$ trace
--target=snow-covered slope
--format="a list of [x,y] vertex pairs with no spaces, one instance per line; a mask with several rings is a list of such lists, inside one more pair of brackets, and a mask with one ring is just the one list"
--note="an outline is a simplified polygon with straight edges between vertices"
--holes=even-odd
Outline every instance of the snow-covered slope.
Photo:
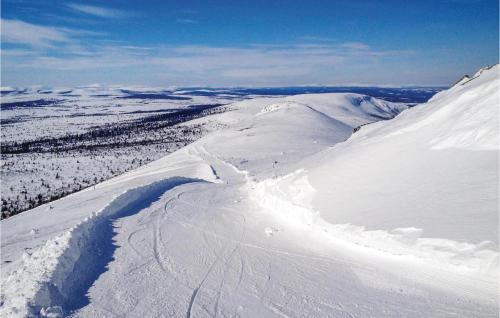
[[[143,316],[205,317],[216,316],[264,317],[402,317],[495,316],[498,311],[494,230],[485,222],[479,221],[481,230],[468,227],[467,222],[480,217],[496,223],[491,204],[497,197],[492,193],[499,184],[490,175],[497,175],[490,141],[477,143],[468,141],[449,153],[435,145],[449,144],[455,133],[446,134],[443,120],[415,129],[411,127],[434,117],[442,109],[473,92],[478,101],[486,96],[482,90],[498,88],[498,78],[489,75],[493,68],[461,87],[443,93],[428,104],[415,107],[392,120],[366,125],[374,121],[391,118],[407,107],[355,94],[321,94],[247,100],[233,104],[230,111],[196,120],[217,122],[227,126],[162,159],[78,193],[2,221],[2,316],[24,316],[28,315],[89,317],[106,316]],[[456,105],[450,112],[452,130],[462,132],[469,127],[457,122],[458,118],[468,118]],[[482,106],[493,116],[497,105],[485,99]],[[476,119],[472,107],[465,109]],[[361,129],[345,142],[361,124]]]
[[[264,201],[270,210],[279,211],[289,219],[294,208],[288,205],[291,201],[297,209],[297,222],[306,222],[338,238],[393,254],[406,255],[437,263],[438,267],[448,265],[484,275],[490,283],[498,280],[498,211],[499,93],[498,66],[479,72],[469,80],[438,94],[427,103],[406,111],[393,120],[366,125],[347,141],[302,161],[300,170],[275,180],[267,180],[257,184],[257,197]],[[494,290],[496,285],[492,284],[488,287]]]

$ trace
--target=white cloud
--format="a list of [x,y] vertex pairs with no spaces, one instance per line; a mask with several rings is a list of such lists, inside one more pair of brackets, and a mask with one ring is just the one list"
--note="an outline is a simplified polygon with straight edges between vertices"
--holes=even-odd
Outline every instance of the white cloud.
[[2,42],[7,43],[25,44],[34,47],[43,48],[54,47],[56,43],[71,41],[67,31],[59,28],[36,25],[17,20],[2,19],[1,20],[1,27],[2,31],[1,34]]
[[103,32],[91,31],[80,29],[75,29],[60,27],[38,25],[18,20],[5,19],[1,18],[1,39],[3,43],[14,44],[19,44],[31,47],[32,54],[55,50],[62,51],[76,51],[73,49],[78,47],[79,52],[87,49],[83,43],[82,38],[91,39],[101,38],[107,34]]
[[[107,78],[114,76],[116,82],[123,82],[122,77],[136,78],[140,76],[146,79],[157,78],[178,85],[188,85],[198,82],[202,82],[212,85],[274,85],[297,84],[308,82],[328,81],[339,76],[339,72],[349,72],[361,65],[377,65],[383,59],[406,56],[412,53],[407,51],[375,50],[363,43],[357,42],[338,43],[321,39],[305,43],[291,44],[250,44],[244,47],[220,47],[197,45],[171,46],[160,45],[145,47],[124,42],[107,40],[105,34],[99,32],[31,24],[23,21],[2,19],[2,42],[10,44],[22,44],[26,47],[7,45],[2,48],[2,66],[10,76],[33,73],[42,74],[64,74],[64,78],[70,72],[75,79],[79,76],[95,77],[98,82],[101,75]],[[195,23],[185,21],[180,23]]]
[[34,56],[35,54],[36,53],[30,50],[16,49],[8,49],[2,48],[0,53],[3,58],[8,57],[21,57]]
[[307,41],[320,42],[335,42],[336,40],[336,39],[328,37],[315,36],[311,35],[305,35],[307,36],[303,36],[299,37],[299,40]]
[[[161,78],[177,85],[191,85],[197,82],[204,82],[215,86],[220,85],[274,85],[297,84],[314,81],[325,81],[335,77],[337,72],[345,72],[345,70],[364,63],[373,64],[381,59],[410,54],[403,51],[392,51],[354,50],[338,44],[290,45],[271,46],[257,45],[242,47],[179,46],[175,47],[160,46],[148,47],[109,43],[102,45],[95,44],[84,46],[67,44],[61,52],[65,55],[53,56],[48,54],[27,58],[9,55],[4,66],[27,70],[41,70],[53,72],[70,72],[76,75],[80,71],[87,73],[95,71],[97,75],[106,70],[105,74],[133,74],[132,78],[139,76],[146,78]],[[126,81],[120,77],[117,82]]]
[[129,13],[122,10],[120,10],[109,8],[97,6],[88,5],[72,3],[68,3],[66,6],[76,11],[86,14],[102,18],[123,18],[131,16]]
[[183,24],[197,24],[198,22],[197,20],[191,19],[178,19],[177,18],[176,23]]
[[342,44],[342,47],[354,50],[369,50],[370,48],[370,46],[366,44],[359,42],[348,42]]

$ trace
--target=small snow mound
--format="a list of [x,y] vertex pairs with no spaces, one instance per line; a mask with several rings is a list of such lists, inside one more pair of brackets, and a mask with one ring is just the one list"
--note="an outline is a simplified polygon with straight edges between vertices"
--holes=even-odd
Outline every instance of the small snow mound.
[[282,109],[290,108],[292,103],[288,102],[281,102],[283,103],[279,103],[271,104],[266,106],[258,113],[255,115],[258,116],[263,115],[268,113],[275,112]]
[[61,306],[54,306],[50,307],[45,307],[40,310],[40,317],[51,318],[60,318],[64,317],[64,315],[63,310]]
[[[303,175],[304,170],[299,170],[291,174],[278,178],[267,179],[260,182],[252,183],[250,187],[250,196],[264,208],[271,211],[276,214],[283,216],[285,221],[297,224],[305,224],[310,226],[314,224],[318,214],[311,209],[310,203],[314,193],[314,189],[308,184],[307,176]],[[286,190],[284,191],[283,184],[286,184]]]
[[271,227],[266,227],[264,231],[267,236],[273,236],[279,232],[279,229]]
[[14,87],[8,86],[0,86],[0,92],[3,93],[9,93],[17,91],[18,90]]
[[494,68],[497,68],[499,64],[493,64],[495,65],[490,65],[482,68],[477,71],[474,75],[473,78],[479,77],[479,76],[485,72],[490,70]]
[[196,170],[196,174],[195,175],[199,177],[201,179],[205,180],[209,182],[220,183],[222,182],[217,174],[215,168],[208,164],[203,163],[198,165]]
[[408,227],[406,228],[397,228],[392,230],[391,233],[392,234],[396,235],[396,238],[404,243],[410,244],[414,244],[418,238],[422,235],[423,230],[418,228],[412,227]]
[[451,87],[453,87],[457,86],[462,85],[469,81],[472,78],[468,75],[463,75],[461,79],[454,83]]

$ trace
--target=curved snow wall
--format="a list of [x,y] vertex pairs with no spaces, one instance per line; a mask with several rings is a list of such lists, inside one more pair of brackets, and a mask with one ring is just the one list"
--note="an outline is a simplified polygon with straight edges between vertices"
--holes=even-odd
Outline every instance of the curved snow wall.
[[206,182],[205,180],[179,177],[174,177],[152,183],[148,185],[130,189],[117,196],[102,209],[94,213],[64,233],[47,241],[44,246],[40,247],[30,255],[24,254],[19,269],[15,270],[2,284],[3,288],[2,297],[3,303],[0,309],[0,316],[16,317],[37,316],[46,312],[55,312],[64,315],[69,311],[83,307],[88,301],[86,294],[88,289],[97,278],[107,270],[107,264],[113,260],[113,253],[116,247],[113,241],[114,231],[113,222],[117,219],[135,214],[160,198],[166,191],[183,184],[195,182]]

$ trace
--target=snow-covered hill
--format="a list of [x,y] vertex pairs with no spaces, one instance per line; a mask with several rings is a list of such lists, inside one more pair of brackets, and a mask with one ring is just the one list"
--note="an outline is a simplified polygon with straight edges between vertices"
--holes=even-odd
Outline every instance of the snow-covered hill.
[[330,233],[334,237],[392,254],[406,255],[430,262],[442,267],[447,265],[483,275],[489,288],[495,291],[498,277],[498,229],[499,95],[498,66],[478,73],[471,79],[435,96],[427,104],[408,110],[393,120],[364,126],[348,140],[301,162],[300,169],[286,176],[258,183],[256,196],[271,210],[280,211],[287,219],[291,218],[291,210],[297,208],[296,222],[300,223],[306,220],[317,229]]
[[76,317],[131,316],[213,317],[218,316],[261,317],[495,317],[498,313],[498,87],[498,65],[438,95],[428,103],[414,107],[387,121],[407,107],[356,94],[319,94],[246,100],[232,104],[228,112],[193,120],[197,122],[214,121],[227,126],[162,159],[78,193],[2,221],[2,316],[69,315]]

